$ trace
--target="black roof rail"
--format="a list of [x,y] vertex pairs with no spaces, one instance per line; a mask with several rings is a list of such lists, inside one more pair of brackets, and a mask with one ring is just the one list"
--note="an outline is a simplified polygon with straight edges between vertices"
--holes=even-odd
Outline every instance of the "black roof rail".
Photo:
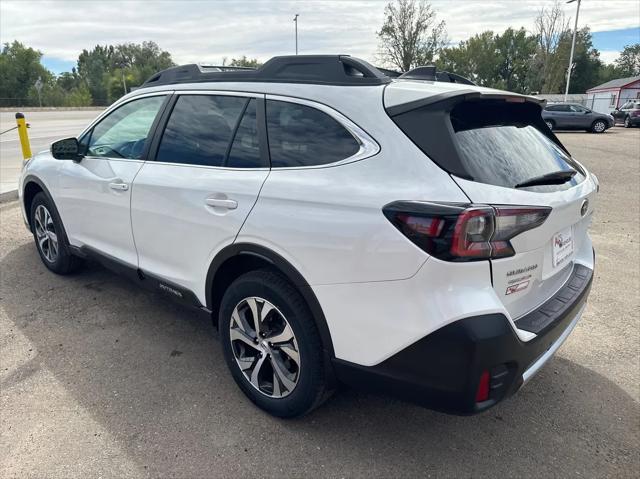
[[429,65],[427,66],[419,66],[399,76],[398,79],[415,80],[420,80],[444,82],[458,83],[472,85],[476,85],[474,82],[460,75],[444,71],[438,71],[434,65]]
[[392,80],[366,61],[347,55],[293,55],[273,57],[258,69],[245,68],[215,67],[206,67],[195,64],[184,65],[170,68],[157,73],[150,77],[140,88],[145,88],[154,86],[181,83],[226,82],[262,82],[303,83],[350,86],[380,85],[388,83]]

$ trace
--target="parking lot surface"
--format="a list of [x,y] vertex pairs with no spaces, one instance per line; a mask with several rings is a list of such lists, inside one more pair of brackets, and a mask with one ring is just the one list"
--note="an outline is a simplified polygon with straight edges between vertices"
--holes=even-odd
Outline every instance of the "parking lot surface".
[[1,205],[0,289],[0,477],[255,477],[276,476],[319,477],[522,477],[636,477],[640,466],[640,243],[640,130],[615,128],[604,134],[562,133],[558,135],[577,159],[598,175],[602,187],[591,232],[597,254],[595,278],[588,306],[580,323],[553,360],[518,394],[480,416],[450,417],[388,398],[342,390],[316,412],[297,420],[279,420],[266,415],[246,400],[228,373],[210,324],[160,297],[140,289],[96,265],[73,277],[57,277],[43,267],[15,202]]

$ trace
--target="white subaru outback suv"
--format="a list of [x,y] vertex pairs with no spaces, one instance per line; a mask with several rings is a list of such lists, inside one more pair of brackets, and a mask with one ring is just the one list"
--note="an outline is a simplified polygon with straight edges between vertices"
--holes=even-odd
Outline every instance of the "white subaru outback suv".
[[469,414],[483,411],[517,391],[552,356],[579,321],[592,281],[594,254],[588,232],[598,187],[597,179],[574,160],[541,118],[541,103],[535,98],[476,86],[461,77],[424,66],[394,79],[356,57],[334,56],[275,57],[257,70],[181,66],[162,71],[109,108],[76,138],[60,140],[25,164],[19,191],[25,219],[46,267],[58,274],[69,274],[90,257],[144,285],[209,315],[217,326],[227,364],[240,389],[258,406],[279,417],[299,416],[316,407],[341,382],[393,394],[448,413]]

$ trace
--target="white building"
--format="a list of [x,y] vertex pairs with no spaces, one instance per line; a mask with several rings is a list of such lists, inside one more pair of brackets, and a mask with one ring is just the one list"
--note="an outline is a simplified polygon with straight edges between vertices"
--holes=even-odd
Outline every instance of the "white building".
[[585,106],[595,111],[602,113],[610,113],[630,99],[640,98],[640,76],[615,79],[587,90],[587,101]]

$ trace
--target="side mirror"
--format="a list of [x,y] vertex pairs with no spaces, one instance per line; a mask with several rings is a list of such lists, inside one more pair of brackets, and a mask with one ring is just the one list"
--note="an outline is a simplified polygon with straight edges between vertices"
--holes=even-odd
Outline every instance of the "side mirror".
[[591,110],[587,110],[586,109],[585,114],[589,114],[593,112]]
[[73,137],[71,138],[67,138],[56,141],[51,145],[51,153],[54,159],[80,161],[82,158],[79,145],[77,138]]

